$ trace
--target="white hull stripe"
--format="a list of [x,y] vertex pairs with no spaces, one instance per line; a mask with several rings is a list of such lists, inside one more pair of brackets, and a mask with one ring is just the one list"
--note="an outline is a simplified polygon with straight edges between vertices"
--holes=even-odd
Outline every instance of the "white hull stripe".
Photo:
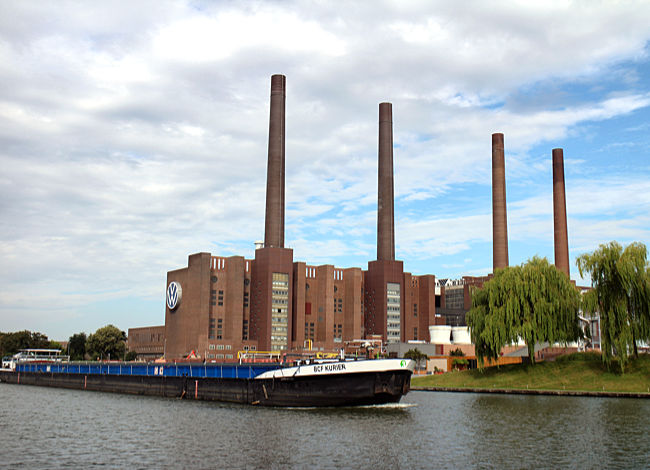
[[413,372],[415,368],[415,361],[408,359],[380,359],[378,360],[371,360],[317,363],[295,367],[284,368],[263,373],[255,377],[255,379],[265,379],[324,375],[365,373],[369,372],[408,371]]

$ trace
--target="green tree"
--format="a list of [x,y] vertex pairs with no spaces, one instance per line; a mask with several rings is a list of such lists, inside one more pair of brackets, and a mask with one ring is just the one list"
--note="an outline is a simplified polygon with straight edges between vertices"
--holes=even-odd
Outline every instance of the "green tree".
[[68,349],[71,360],[84,360],[86,353],[86,347],[87,335],[83,332],[72,335],[69,339]]
[[47,336],[38,332],[31,332],[27,330],[9,333],[0,333],[0,355],[4,356],[16,354],[20,349],[49,348],[50,342]]
[[416,362],[416,366],[419,368],[421,364],[422,361],[426,361],[428,358],[428,356],[417,348],[413,349],[409,349],[404,355],[404,358],[413,360]]
[[127,352],[124,359],[126,361],[135,361],[137,358],[137,353],[134,351],[131,350]]
[[647,260],[647,249],[643,243],[633,243],[624,248],[615,241],[601,245],[593,253],[581,255],[576,261],[581,275],[590,274],[593,289],[583,295],[583,311],[600,314],[602,359],[610,368],[613,356],[618,357],[623,372],[631,351],[634,356],[638,356],[637,341],[641,340],[646,341],[650,340],[650,266]]
[[504,346],[516,343],[520,338],[525,341],[531,363],[534,363],[534,349],[536,344],[543,342],[567,342],[577,340],[581,335],[578,317],[580,298],[579,292],[571,283],[568,277],[551,265],[546,258],[534,257],[524,264],[496,270],[494,277],[473,293],[472,306],[467,315],[467,321],[480,365],[483,366],[484,358],[497,360]]
[[91,359],[111,359],[121,359],[124,357],[126,346],[125,347],[126,334],[113,325],[108,325],[98,329],[95,333],[88,336],[86,343],[86,352],[90,355]]

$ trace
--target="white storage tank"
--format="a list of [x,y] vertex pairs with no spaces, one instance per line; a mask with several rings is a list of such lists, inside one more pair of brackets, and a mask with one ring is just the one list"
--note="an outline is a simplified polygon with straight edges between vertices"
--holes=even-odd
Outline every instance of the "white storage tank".
[[431,341],[429,341],[433,344],[452,344],[450,339],[451,335],[452,327],[448,325],[430,325],[429,329]]
[[468,326],[460,326],[451,328],[452,334],[452,344],[467,345],[472,344]]

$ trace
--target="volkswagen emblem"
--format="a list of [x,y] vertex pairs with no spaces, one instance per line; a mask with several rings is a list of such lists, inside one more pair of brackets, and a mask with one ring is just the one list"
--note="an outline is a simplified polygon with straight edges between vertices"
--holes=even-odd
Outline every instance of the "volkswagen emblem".
[[174,281],[169,283],[166,293],[166,299],[167,307],[171,310],[173,310],[180,304],[182,295],[182,291],[180,283]]

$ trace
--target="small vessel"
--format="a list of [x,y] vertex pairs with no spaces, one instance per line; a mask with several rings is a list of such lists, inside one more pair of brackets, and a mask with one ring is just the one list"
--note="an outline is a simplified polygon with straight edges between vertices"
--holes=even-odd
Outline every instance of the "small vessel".
[[16,354],[12,356],[6,356],[2,358],[2,369],[15,370],[16,366],[19,362],[40,362],[44,363],[49,362],[65,362],[69,361],[69,356],[62,355],[60,349],[38,349],[32,348],[30,349],[22,349]]
[[227,363],[221,364],[179,363],[96,362],[18,361],[14,370],[0,370],[0,382],[122,393],[219,401],[254,405],[294,407],[355,406],[398,402],[410,389],[410,379],[416,363],[408,359],[352,359],[316,360],[296,361],[290,364],[274,363]]

